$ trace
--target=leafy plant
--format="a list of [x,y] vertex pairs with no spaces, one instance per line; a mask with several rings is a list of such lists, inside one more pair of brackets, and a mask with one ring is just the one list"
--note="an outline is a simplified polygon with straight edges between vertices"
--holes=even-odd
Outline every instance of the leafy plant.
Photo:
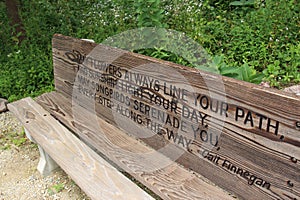
[[224,59],[223,55],[221,56],[215,56],[213,59],[213,65],[217,66],[220,73],[222,75],[249,82],[258,84],[259,83],[263,80],[264,76],[264,74],[258,72],[254,69],[252,68],[246,63],[239,67],[227,66],[226,63],[222,60]]
[[234,6],[243,6],[254,5],[255,4],[255,0],[241,0],[239,1],[234,1],[229,4],[229,5]]
[[161,7],[161,3],[160,0],[136,0],[134,4],[136,8],[137,21],[138,27],[166,27],[166,24],[163,23],[164,14],[163,16],[164,11]]
[[[264,76],[263,80],[269,82],[272,86],[281,87],[300,82],[299,68],[300,40],[300,28],[299,19],[300,5],[297,0],[239,0],[235,1],[217,0],[178,0],[174,1],[164,0],[149,0],[143,1],[121,0],[103,1],[93,0],[89,1],[79,0],[41,0],[37,1],[21,0],[19,12],[26,31],[26,38],[21,44],[11,33],[15,32],[14,27],[10,25],[10,20],[7,16],[5,2],[0,2],[0,41],[1,45],[0,58],[0,97],[7,98],[12,101],[28,96],[36,96],[47,91],[53,90],[53,76],[51,52],[51,40],[54,33],[59,33],[80,38],[90,38],[99,43],[111,36],[130,29],[145,26],[164,27],[183,32],[198,43],[211,55],[222,55],[220,63],[218,56],[213,56],[213,65],[207,69],[214,71],[219,70],[222,75],[257,83]],[[194,60],[193,56],[186,59],[162,48],[143,49],[137,52],[178,63],[203,69],[202,65],[194,65],[187,60]]]
[[267,68],[262,72],[266,75],[264,80],[270,82],[271,87],[272,86],[281,87],[281,84],[288,85],[292,83],[299,83],[300,81],[300,59],[299,55],[300,51],[300,44],[296,45],[298,46],[292,45],[288,45],[288,51],[285,53],[279,53],[278,56],[278,60],[276,60],[272,63],[267,66]]

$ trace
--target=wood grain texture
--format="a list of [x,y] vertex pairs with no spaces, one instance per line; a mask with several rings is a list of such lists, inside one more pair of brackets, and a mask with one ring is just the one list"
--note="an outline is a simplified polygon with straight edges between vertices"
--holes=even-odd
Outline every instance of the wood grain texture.
[[14,113],[24,125],[38,144],[42,146],[45,151],[58,163],[65,172],[69,174],[76,183],[93,199],[105,200],[118,199],[134,199],[138,200],[143,199],[153,199],[152,197],[133,183],[97,154],[77,138],[56,120],[45,110],[43,108],[30,98],[26,98],[8,105],[10,111]]
[[[180,164],[206,177],[216,184],[244,199],[298,199],[300,195],[300,135],[300,100],[297,96],[224,77],[204,72],[200,72],[194,69],[105,46],[87,42],[56,34],[53,39],[53,56],[56,90],[60,92],[65,96],[72,99],[73,103],[81,105],[94,114],[130,135],[138,138],[158,151],[167,145],[171,150],[163,152],[166,156],[172,156],[174,152],[185,150],[176,160]],[[184,120],[188,128],[184,131],[175,128],[174,130],[183,140],[176,140],[166,133],[166,129],[172,129],[171,123],[163,125],[162,132],[155,130],[151,137],[141,137],[142,132],[147,132],[146,123],[147,119],[145,107],[151,108],[151,112],[163,112],[172,119],[177,118],[182,127]],[[151,95],[170,101],[174,98],[162,90],[155,91],[149,80],[146,88],[142,80],[139,85],[136,80],[124,76],[129,70],[134,76],[145,75],[146,79],[158,80],[159,87],[169,90],[174,87],[186,89],[186,93],[178,102],[177,114],[168,109],[153,105]],[[124,117],[115,109],[120,105],[127,108],[116,95],[107,95],[96,89],[92,82],[107,86],[107,91],[117,91],[119,95],[129,96],[132,105],[136,102],[141,103],[138,109],[128,106],[129,110],[141,115],[142,123],[132,123],[132,119]],[[220,138],[216,146],[206,146],[210,139],[201,137],[199,132],[194,134],[193,126]],[[120,89],[120,84],[128,84],[136,88],[144,88],[149,95],[144,96],[134,95]],[[192,120],[184,117],[186,110],[200,112],[202,116],[207,115],[205,122]],[[200,100],[203,96],[209,100],[211,105],[220,105],[216,113],[210,108],[204,108],[205,102],[200,107]],[[98,69],[85,57],[97,57],[99,63],[95,66],[107,65],[103,69]],[[117,82],[117,86],[103,80],[102,76],[109,77]],[[114,106],[109,105],[100,100],[99,96],[107,97]],[[251,184],[250,175],[261,180],[258,184]],[[234,168],[240,169],[249,176],[245,178],[237,173]],[[113,67],[120,70],[121,77],[117,77],[118,70],[113,71]],[[220,163],[212,162],[215,157],[215,162],[219,156]],[[184,139],[192,141],[189,145]],[[204,140],[209,140],[205,144]]]
[[76,133],[80,138],[98,151],[117,165],[120,169],[124,170],[136,179],[158,195],[163,199],[180,199],[184,200],[189,199],[191,200],[196,199],[235,199],[221,189],[210,183],[204,178],[189,171],[141,142],[129,136],[114,126],[106,122],[84,108],[75,104],[71,105],[71,100],[57,92],[53,92],[41,95],[37,98],[37,102],[41,105],[66,126]]

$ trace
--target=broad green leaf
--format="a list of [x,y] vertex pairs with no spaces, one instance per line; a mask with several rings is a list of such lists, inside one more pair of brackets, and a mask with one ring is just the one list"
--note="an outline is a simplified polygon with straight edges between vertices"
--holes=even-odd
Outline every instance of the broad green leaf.
[[242,78],[242,80],[247,81],[251,80],[250,79],[251,74],[252,76],[252,70],[246,62],[245,64],[244,64],[240,67]]
[[265,77],[264,74],[260,73],[256,74],[251,76],[249,81],[252,83],[258,84],[262,82],[263,78]]
[[246,1],[247,0],[243,0],[239,1],[234,1],[229,4],[229,5],[236,6],[243,6],[250,5],[254,5],[255,1],[254,3],[254,0],[250,0]]

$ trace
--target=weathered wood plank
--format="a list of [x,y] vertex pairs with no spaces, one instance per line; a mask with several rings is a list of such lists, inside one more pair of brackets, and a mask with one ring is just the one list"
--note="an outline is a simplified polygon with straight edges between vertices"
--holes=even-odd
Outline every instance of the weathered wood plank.
[[[174,143],[176,147],[172,147],[172,151],[165,151],[164,155],[173,156],[173,151],[186,150],[176,161],[204,176],[220,186],[244,199],[292,199],[300,196],[300,139],[299,135],[300,115],[300,100],[297,96],[224,77],[219,76],[170,63],[104,46],[82,41],[59,35],[53,38],[53,57],[55,73],[56,89],[63,94],[125,132],[138,138],[158,151],[168,144]],[[159,100],[166,101],[168,106],[159,104]],[[133,113],[138,119],[128,113]]]
[[38,104],[30,98],[26,98],[8,105],[10,111],[14,113],[24,125],[31,135],[56,162],[60,165],[63,170],[67,172],[78,185],[93,199],[97,199],[101,200],[105,199],[109,200],[114,199],[153,199],[152,197],[133,183],[98,155],[63,126]]
[[71,105],[71,100],[56,92],[51,92],[38,97],[37,101],[47,110],[60,121],[81,137],[81,139],[91,145],[117,165],[164,199],[234,199],[228,193],[209,183],[204,178],[190,172],[171,160],[124,133],[117,128],[94,115],[84,108],[75,104]]

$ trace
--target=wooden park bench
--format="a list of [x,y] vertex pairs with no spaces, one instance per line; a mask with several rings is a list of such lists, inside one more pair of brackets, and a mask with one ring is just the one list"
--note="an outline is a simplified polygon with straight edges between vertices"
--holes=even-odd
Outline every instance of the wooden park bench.
[[[24,125],[28,136],[39,144],[42,157],[38,167],[42,173],[49,173],[57,164],[93,199],[237,199],[300,199],[300,98],[295,95],[216,75],[164,61],[106,46],[56,34],[53,39],[53,60],[55,84],[55,91],[41,95],[34,100],[27,98],[12,103],[7,106]],[[146,194],[144,188],[151,192]]]

